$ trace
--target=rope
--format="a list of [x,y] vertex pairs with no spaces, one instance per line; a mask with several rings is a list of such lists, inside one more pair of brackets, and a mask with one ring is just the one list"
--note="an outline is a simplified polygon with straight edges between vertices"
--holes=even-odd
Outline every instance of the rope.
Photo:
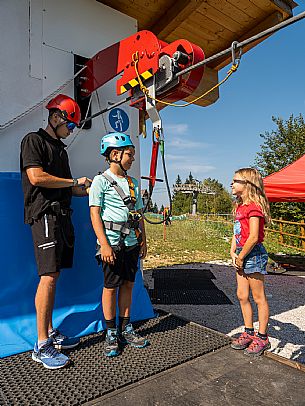
[[[97,89],[96,91],[96,95],[98,106],[100,111],[102,111],[101,106],[99,95]],[[106,135],[108,131],[107,132],[107,127],[105,121],[104,115],[102,115],[102,121],[104,126],[105,132]]]
[[[239,43],[237,41],[234,45],[234,49],[237,50],[245,46],[262,38],[278,31],[304,18],[305,18],[305,12],[300,13],[300,14],[274,26]],[[199,67],[221,58],[224,56],[229,55],[232,51],[232,46],[202,61],[183,70],[176,74],[174,78],[178,77],[191,71]],[[131,99],[131,95],[124,100],[117,103],[108,108],[96,113],[87,119],[87,121],[92,119],[124,103],[129,101]],[[140,86],[144,84],[140,77],[139,79]],[[164,101],[163,104],[167,104]]]
[[90,97],[90,98],[87,109],[86,113],[85,118],[82,123],[81,127],[77,130],[74,136],[74,137],[68,145],[66,149],[69,149],[71,146],[75,141],[79,134],[83,129],[84,125],[85,125],[86,121],[85,121],[88,115],[92,101],[93,93],[92,93]]
[[169,210],[167,215],[162,220],[158,221],[153,221],[148,218],[145,214],[148,209],[149,203],[153,193],[153,189],[150,190],[148,197],[147,202],[144,208],[143,209],[142,215],[145,221],[151,224],[158,225],[156,224],[161,224],[168,220],[172,214],[172,201],[171,194],[167,172],[165,160],[164,148],[164,144],[163,143],[163,147],[161,150],[162,165],[164,174],[166,189],[168,195],[169,201]]
[[[305,18],[305,11],[296,16],[288,19],[260,33],[253,36],[248,39],[236,44],[235,47],[236,50],[241,48],[264,37],[274,33],[288,26],[293,24],[298,21]],[[74,77],[66,82],[60,87],[55,91],[35,105],[21,114],[3,124],[0,124],[0,131],[5,129],[9,127],[39,107],[53,97],[70,83],[78,75],[86,68],[84,66],[80,71],[75,74]],[[175,78],[185,74],[191,71],[223,57],[231,53],[233,47],[230,47],[204,60],[181,71],[175,75]],[[128,101],[132,98],[128,96],[125,100],[121,101],[106,109],[91,116],[86,119],[88,121],[97,116],[111,110],[119,105]],[[156,99],[155,100],[159,102],[167,105],[171,105],[163,101]],[[137,78],[139,79],[140,87],[143,86],[141,78]],[[223,83],[228,79],[229,75],[219,85]],[[209,93],[205,94],[200,96],[203,97]],[[209,92],[215,89],[211,88]],[[191,104],[195,102],[192,100]],[[194,100],[199,100],[198,98]],[[232,70],[233,64],[231,68]],[[173,105],[178,106],[174,104]]]
[[3,124],[0,124],[0,131],[4,130],[8,128],[31,113],[39,107],[40,107],[51,99],[55,96],[77,77],[86,67],[87,66],[83,66],[71,79],[68,80],[50,94],[34,105],[12,119],[8,121]]
[[239,65],[239,60],[237,63],[233,63],[231,67],[227,73],[226,77],[210,89],[193,100],[189,102],[182,104],[178,104],[167,102],[151,96],[148,89],[143,83],[139,74],[138,68],[139,56],[138,51],[132,55],[132,60],[134,63],[135,70],[139,83],[140,89],[144,94],[147,97],[157,102],[168,106],[177,107],[185,107],[195,103],[199,100],[207,95],[219,87],[228,80],[231,75],[237,70]]

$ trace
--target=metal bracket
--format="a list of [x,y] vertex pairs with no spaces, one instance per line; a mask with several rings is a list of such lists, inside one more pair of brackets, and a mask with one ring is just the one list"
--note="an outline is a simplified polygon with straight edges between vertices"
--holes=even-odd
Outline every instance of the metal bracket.
[[147,86],[148,93],[145,97],[146,105],[146,110],[149,117],[152,122],[153,128],[153,130],[157,130],[162,131],[162,121],[158,111],[156,107],[156,101],[154,100],[155,96],[155,76],[153,79],[153,83],[148,88]]

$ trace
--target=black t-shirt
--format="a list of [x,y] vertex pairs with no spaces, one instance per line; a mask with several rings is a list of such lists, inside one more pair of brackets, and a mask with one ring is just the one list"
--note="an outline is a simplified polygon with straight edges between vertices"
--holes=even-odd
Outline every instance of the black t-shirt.
[[62,208],[69,208],[71,203],[72,191],[72,187],[60,188],[46,188],[32,185],[26,173],[26,169],[32,167],[40,167],[49,174],[60,178],[71,179],[72,177],[67,153],[65,149],[66,145],[62,141],[52,138],[44,129],[39,129],[39,131],[30,133],[25,136],[21,143],[20,164],[20,168],[22,176],[22,184],[24,195],[24,219],[25,223],[32,223],[34,219],[40,218],[43,213],[46,212],[52,202],[56,201],[60,202]]

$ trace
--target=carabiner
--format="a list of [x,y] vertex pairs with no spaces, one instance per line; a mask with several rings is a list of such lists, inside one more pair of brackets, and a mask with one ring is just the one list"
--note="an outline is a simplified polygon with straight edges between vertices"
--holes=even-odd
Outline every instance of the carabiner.
[[237,66],[240,64],[240,60],[242,55],[242,48],[239,48],[238,52],[238,56],[236,58],[237,45],[240,43],[237,41],[233,41],[231,45],[231,50],[232,64]]

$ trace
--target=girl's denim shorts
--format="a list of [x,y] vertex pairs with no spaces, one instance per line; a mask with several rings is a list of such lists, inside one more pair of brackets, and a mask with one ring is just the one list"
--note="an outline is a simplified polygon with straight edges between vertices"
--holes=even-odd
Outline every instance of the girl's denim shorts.
[[[243,262],[244,267],[243,270],[245,274],[251,274],[257,272],[265,275],[267,272],[266,268],[268,260],[268,255],[266,250],[264,246],[260,243],[255,246],[252,250],[244,259],[244,264]],[[236,254],[240,253],[242,249],[242,247],[237,247],[236,250]]]

